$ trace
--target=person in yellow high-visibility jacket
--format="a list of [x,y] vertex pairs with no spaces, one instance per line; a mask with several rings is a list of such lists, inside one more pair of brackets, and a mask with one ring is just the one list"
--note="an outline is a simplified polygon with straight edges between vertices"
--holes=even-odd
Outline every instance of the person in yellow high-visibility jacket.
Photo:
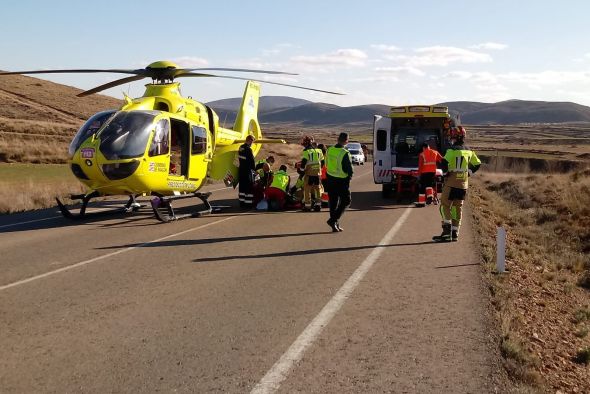
[[333,232],[340,232],[344,230],[340,225],[340,220],[345,210],[351,204],[350,181],[353,175],[352,162],[350,154],[346,148],[344,147],[348,141],[348,133],[340,133],[337,144],[328,148],[326,155],[327,188],[329,201],[330,213],[330,217],[326,223],[331,227]]
[[320,178],[321,174],[321,168],[324,164],[324,158],[323,153],[314,143],[313,137],[305,136],[302,141],[304,148],[302,155],[301,166],[299,173],[304,176],[304,191],[303,210],[308,211],[312,209],[319,212],[321,209],[321,182]]
[[284,209],[286,204],[287,192],[289,188],[290,178],[287,172],[287,165],[281,165],[278,171],[272,174],[271,177],[270,186],[265,191],[265,197],[268,201],[270,210],[280,210]]
[[440,236],[433,237],[434,241],[440,242],[457,241],[461,222],[463,203],[465,199],[468,187],[468,177],[479,169],[481,162],[474,151],[464,145],[464,141],[466,134],[465,129],[461,126],[451,129],[450,137],[452,145],[446,152],[441,166],[445,176],[440,208],[443,230]]

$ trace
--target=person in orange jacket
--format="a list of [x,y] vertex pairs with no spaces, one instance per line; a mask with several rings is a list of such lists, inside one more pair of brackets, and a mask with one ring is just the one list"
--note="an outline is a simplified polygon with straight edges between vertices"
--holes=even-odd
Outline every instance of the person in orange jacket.
[[428,203],[428,204],[432,203],[434,196],[433,187],[435,187],[435,180],[437,167],[437,163],[442,162],[443,158],[437,150],[431,148],[428,143],[423,143],[421,152],[419,155],[419,194],[416,206],[423,207]]

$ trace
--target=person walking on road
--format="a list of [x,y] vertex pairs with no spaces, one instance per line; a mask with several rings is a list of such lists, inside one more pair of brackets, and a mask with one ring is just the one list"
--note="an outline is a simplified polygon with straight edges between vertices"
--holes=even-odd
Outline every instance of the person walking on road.
[[304,190],[303,211],[309,211],[312,209],[319,212],[321,209],[321,168],[324,164],[324,157],[320,148],[314,147],[314,142],[313,137],[305,136],[302,141],[304,148],[302,155],[301,165],[299,173],[304,175]]
[[422,150],[419,156],[419,166],[418,170],[419,174],[419,189],[418,202],[414,204],[418,207],[424,207],[427,203],[429,204],[433,202],[434,196],[434,191],[437,167],[437,163],[442,162],[443,158],[437,150],[431,148],[429,144],[425,142],[422,145]]
[[481,162],[474,151],[465,146],[464,143],[466,132],[462,126],[451,128],[450,137],[452,145],[446,152],[442,164],[442,169],[445,174],[445,178],[441,200],[440,213],[441,213],[443,230],[441,235],[433,237],[433,240],[439,242],[458,241],[459,232],[462,214],[462,208],[468,188],[468,177],[479,169]]
[[344,147],[348,141],[348,133],[340,133],[337,144],[328,148],[326,155],[327,188],[329,200],[330,213],[330,217],[327,222],[333,232],[340,232],[344,230],[340,225],[340,220],[345,210],[351,204],[350,181],[353,175],[352,160],[349,152]]
[[255,139],[253,135],[248,135],[246,138],[246,142],[240,146],[238,151],[239,165],[238,177],[239,183],[239,199],[241,208],[251,208],[252,206],[254,197],[253,190],[255,175],[255,162],[251,146]]

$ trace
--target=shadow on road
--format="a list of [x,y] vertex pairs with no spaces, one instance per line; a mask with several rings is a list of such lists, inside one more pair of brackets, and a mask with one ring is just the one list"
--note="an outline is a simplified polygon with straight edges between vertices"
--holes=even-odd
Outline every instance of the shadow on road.
[[441,269],[456,268],[470,266],[477,266],[482,265],[479,263],[469,263],[465,264],[461,264],[444,266],[439,266],[433,268],[437,269]]
[[97,250],[127,248],[130,247],[163,247],[186,246],[199,245],[225,242],[246,241],[250,240],[269,239],[286,238],[302,236],[317,235],[317,232],[309,232],[307,233],[294,233],[278,234],[256,235],[248,235],[232,237],[209,238],[197,239],[171,240],[146,243],[136,243],[121,245],[96,248]]
[[356,246],[333,248],[310,249],[295,251],[278,252],[266,254],[246,255],[237,255],[214,257],[208,257],[195,259],[192,261],[197,263],[208,262],[235,260],[258,259],[267,258],[286,257],[307,255],[316,254],[332,253],[379,248],[385,248],[407,246],[414,246],[435,243],[432,241],[425,241],[427,242],[404,243],[381,245],[372,245]]

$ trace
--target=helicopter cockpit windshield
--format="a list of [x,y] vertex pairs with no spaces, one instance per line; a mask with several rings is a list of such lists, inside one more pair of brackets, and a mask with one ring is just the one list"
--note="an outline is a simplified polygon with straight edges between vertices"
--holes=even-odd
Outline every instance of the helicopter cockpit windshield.
[[98,131],[113,114],[117,112],[116,110],[109,110],[100,112],[94,115],[86,121],[76,134],[69,147],[69,154],[71,158],[75,153],[80,147],[85,140]]
[[127,112],[121,111],[111,118],[108,123],[98,135],[101,141],[99,149],[108,160],[126,159],[131,158],[141,157],[145,152],[153,124],[153,120],[157,116],[158,112],[137,111]]

